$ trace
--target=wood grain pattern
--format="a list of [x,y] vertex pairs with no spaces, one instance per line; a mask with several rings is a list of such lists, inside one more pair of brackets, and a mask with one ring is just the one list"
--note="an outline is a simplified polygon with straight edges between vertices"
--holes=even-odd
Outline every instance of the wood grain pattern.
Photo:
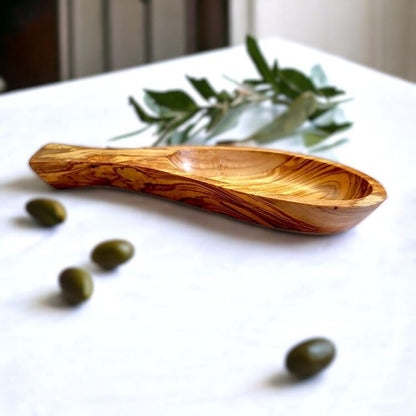
[[230,147],[178,147],[131,149],[99,149],[57,144],[48,144],[31,157],[30,166],[45,181],[56,188],[66,188],[92,186],[107,186],[147,193],[196,206],[206,210],[228,215],[237,219],[269,227],[295,232],[317,234],[330,234],[344,231],[354,226],[366,217],[386,199],[386,193],[382,185],[370,177],[354,169],[322,159],[293,153],[254,148]]

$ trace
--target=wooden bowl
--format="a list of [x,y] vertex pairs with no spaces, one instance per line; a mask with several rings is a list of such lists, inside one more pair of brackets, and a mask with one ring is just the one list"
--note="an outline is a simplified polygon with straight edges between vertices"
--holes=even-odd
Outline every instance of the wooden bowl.
[[188,204],[255,224],[294,232],[316,234],[331,234],[347,230],[363,220],[386,199],[386,192],[382,185],[372,178],[352,168],[320,158],[287,152],[256,148],[230,147],[177,147],[130,149],[103,149],[54,144],[47,144],[30,158],[30,166],[45,181],[56,188],[66,188],[92,186],[111,186],[155,195]]

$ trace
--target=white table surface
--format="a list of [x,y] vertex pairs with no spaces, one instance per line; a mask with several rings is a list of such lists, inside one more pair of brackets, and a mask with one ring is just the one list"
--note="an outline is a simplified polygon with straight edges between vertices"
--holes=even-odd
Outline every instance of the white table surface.
[[[0,415],[349,415],[416,415],[416,282],[415,267],[416,237],[415,220],[416,196],[416,86],[321,52],[278,39],[268,39],[261,44],[268,59],[278,58],[282,66],[294,66],[306,70],[320,62],[333,84],[345,89],[354,100],[344,106],[347,117],[356,124],[346,134],[351,141],[333,151],[337,159],[378,179],[386,188],[390,199],[354,229],[336,236],[317,237],[296,235],[260,228],[145,195],[106,189],[55,191],[38,179],[28,166],[29,157],[46,142],[107,146],[106,138],[139,128],[138,121],[126,101],[129,94],[140,98],[142,89],[189,88],[183,75],[208,76],[215,86],[233,88],[223,77],[224,73],[237,80],[256,74],[242,46],[70,82],[0,95],[1,184],[0,371]],[[334,341],[339,352],[332,366],[316,378],[297,384],[285,373],[283,363],[286,352],[295,343],[311,336],[326,336]],[[77,309],[65,307],[58,298],[57,275],[67,266],[81,266],[92,272],[96,290],[88,303]],[[113,273],[101,273],[89,262],[89,252],[100,241],[116,237],[129,239],[137,248],[134,259]],[[28,219],[23,206],[32,197],[57,197],[68,209],[68,220],[56,229],[40,229]]]

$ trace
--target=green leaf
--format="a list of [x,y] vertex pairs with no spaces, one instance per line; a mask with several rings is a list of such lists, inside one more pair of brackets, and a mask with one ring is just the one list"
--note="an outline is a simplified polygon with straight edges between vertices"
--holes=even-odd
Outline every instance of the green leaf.
[[279,92],[279,87],[274,76],[272,71],[269,67],[255,39],[248,35],[246,38],[246,45],[248,53],[256,67],[258,71],[265,81],[271,84],[276,92]]
[[312,81],[304,74],[300,71],[295,69],[289,68],[280,70],[280,75],[283,80],[292,90],[296,90],[299,92],[311,91],[315,91],[315,87]]
[[247,79],[243,81],[243,86],[244,84],[253,86],[264,85],[268,85],[268,83],[263,80],[255,79]]
[[325,87],[317,89],[317,94],[329,98],[335,97],[336,96],[345,94],[345,91],[333,86],[329,86]]
[[207,113],[207,117],[208,116],[210,121],[208,123],[206,127],[206,131],[209,131],[213,129],[219,122],[222,119],[223,115],[223,111],[219,108],[210,108]]
[[289,108],[270,123],[266,125],[256,132],[245,139],[244,141],[254,140],[260,143],[264,143],[272,141],[278,138],[284,137],[292,133],[307,120],[309,116],[315,112],[317,104],[315,96],[312,92],[305,92],[293,101]]
[[353,123],[350,122],[340,123],[333,122],[325,125],[315,125],[316,128],[326,133],[333,134],[347,129],[351,127]]
[[279,70],[278,61],[276,60],[275,59],[272,67],[272,74],[274,78],[277,78],[279,75]]
[[157,105],[161,106],[176,112],[186,112],[193,111],[198,109],[198,107],[192,98],[188,94],[181,90],[172,90],[164,92],[160,92],[149,90],[144,91],[155,101]]
[[329,134],[323,132],[310,130],[306,130],[308,131],[304,131],[301,133],[304,145],[307,147],[312,147],[317,145],[323,141],[328,138]]
[[221,102],[229,101],[233,98],[232,97],[228,91],[224,90],[221,91],[221,92],[217,94],[218,101]]
[[316,90],[317,94],[328,98],[334,97],[340,95],[345,94],[345,91],[344,91],[332,86],[326,86],[328,87],[323,87]]
[[322,124],[326,124],[330,121],[334,121],[337,120],[338,122],[346,120],[340,105],[351,100],[346,98],[345,100],[333,101],[329,101],[325,103],[320,102],[318,105],[318,110],[308,118],[312,121],[319,119],[321,119]]
[[161,107],[158,105],[156,103],[147,93],[145,93],[143,99],[146,106],[155,113],[158,114],[160,114],[162,107]]
[[317,64],[312,67],[310,77],[316,88],[320,88],[328,86],[328,80],[326,75],[321,65]]
[[348,140],[347,138],[343,138],[338,140],[333,143],[316,148],[313,149],[313,153],[325,151],[332,149],[338,146],[347,142],[348,142]]
[[194,124],[190,124],[187,128],[181,131],[174,131],[168,139],[167,141],[169,145],[178,145],[182,144],[187,141],[190,132],[195,126]]
[[336,105],[332,106],[329,106],[325,108],[318,108],[308,119],[312,121],[320,117],[325,114],[329,111],[333,109]]
[[162,119],[169,119],[174,117],[175,116],[175,112],[165,107],[163,107],[157,104],[154,99],[150,97],[146,92],[144,95],[144,102],[150,110],[151,110],[155,113]]
[[279,88],[282,94],[292,99],[296,99],[300,94],[300,92],[296,89],[290,86],[291,85],[283,80],[280,80],[279,83]]
[[247,109],[250,104],[246,103],[229,109],[227,113],[221,118],[217,120],[215,125],[212,129],[210,134],[204,139],[207,140],[237,126],[239,118],[242,112]]
[[147,123],[152,123],[160,121],[160,118],[154,117],[147,114],[141,107],[134,98],[130,96],[129,99],[129,103],[133,106],[136,113],[140,120]]
[[173,131],[180,126],[192,118],[195,114],[196,113],[189,113],[185,114],[179,115],[167,123],[166,123],[164,127],[163,126],[162,134],[165,135],[168,133]]
[[199,79],[188,76],[187,75],[187,79],[203,98],[207,100],[210,98],[214,98],[218,95],[213,88],[206,78],[201,78]]

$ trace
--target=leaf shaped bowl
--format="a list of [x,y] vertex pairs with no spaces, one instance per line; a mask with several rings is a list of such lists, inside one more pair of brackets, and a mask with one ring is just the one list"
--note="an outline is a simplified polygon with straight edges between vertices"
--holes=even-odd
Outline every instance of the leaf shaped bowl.
[[47,144],[30,158],[30,166],[43,180],[56,188],[67,188],[93,186],[107,186],[147,193],[192,205],[210,211],[230,216],[237,219],[268,227],[301,233],[318,234],[331,234],[348,230],[364,219],[386,199],[386,191],[379,182],[365,174],[344,165],[319,158],[294,153],[265,149],[221,146],[209,147],[198,147],[186,146],[159,148],[119,149],[90,148],[60,144]]

